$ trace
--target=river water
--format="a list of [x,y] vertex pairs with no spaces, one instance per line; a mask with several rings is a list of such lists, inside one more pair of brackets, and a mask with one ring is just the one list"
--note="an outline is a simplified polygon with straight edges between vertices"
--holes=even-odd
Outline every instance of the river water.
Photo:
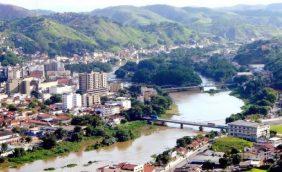
[[[150,161],[152,155],[160,153],[169,148],[175,146],[176,139],[185,136],[192,136],[198,134],[190,128],[179,129],[177,125],[170,128],[162,128],[155,132],[151,133],[145,133],[140,137],[133,141],[118,143],[112,146],[101,149],[97,151],[95,149],[94,151],[71,153],[69,155],[44,161],[37,161],[25,165],[18,169],[10,169],[5,171],[18,172],[37,172],[42,171],[46,168],[54,167],[58,171],[96,171],[97,168],[107,164],[110,164],[122,162],[129,162],[137,164],[144,163]],[[224,124],[224,119],[230,115],[230,114],[240,112],[243,105],[243,101],[239,99],[229,95],[229,91],[222,92],[212,95],[201,92],[192,92],[188,91],[184,92],[171,93],[170,95],[178,107],[179,111],[179,115],[172,116],[173,119],[182,119],[188,121],[211,121],[220,124]],[[77,166],[72,168],[61,168],[68,164],[77,164]],[[83,166],[89,162],[87,161],[99,161],[88,166]],[[211,82],[203,78],[204,83]]]

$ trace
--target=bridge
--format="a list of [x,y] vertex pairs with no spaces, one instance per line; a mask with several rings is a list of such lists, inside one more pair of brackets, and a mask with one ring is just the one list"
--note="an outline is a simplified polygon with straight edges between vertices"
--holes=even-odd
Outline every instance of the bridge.
[[216,129],[227,130],[227,125],[219,125],[212,123],[196,122],[187,121],[177,120],[167,119],[163,119],[157,118],[159,119],[153,119],[149,117],[146,117],[142,119],[155,122],[160,123],[163,125],[167,124],[165,123],[180,124],[180,127],[182,130],[184,125],[194,126],[203,127],[212,128]]
[[218,87],[222,88],[220,87],[235,85],[233,84],[206,84],[204,85],[193,86],[175,87],[161,87],[163,91],[168,92],[180,91],[187,90],[202,89],[205,87]]

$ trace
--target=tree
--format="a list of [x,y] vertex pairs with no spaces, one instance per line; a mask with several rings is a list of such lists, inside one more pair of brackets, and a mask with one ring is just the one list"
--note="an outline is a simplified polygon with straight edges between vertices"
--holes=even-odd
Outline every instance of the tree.
[[185,142],[186,141],[182,138],[179,139],[178,138],[176,142],[177,146],[178,147],[185,147],[186,146]]
[[55,94],[57,95],[53,95],[47,100],[45,102],[46,105],[49,105],[61,102],[62,100],[62,99],[61,95]]
[[166,150],[168,151],[164,151],[161,155],[160,153],[156,158],[156,163],[161,166],[168,164],[171,159],[171,155],[170,157],[171,153],[171,151],[170,150]]
[[56,138],[56,139],[61,140],[67,135],[67,131],[61,128],[57,128],[59,129],[55,130],[54,134]]
[[25,141],[28,143],[30,143],[32,140],[33,139],[29,136],[25,138]]
[[231,148],[230,154],[238,154],[239,152],[239,150],[235,148]]
[[74,130],[72,131],[76,133],[81,133],[82,129],[80,126],[75,126]]
[[98,116],[94,115],[85,115],[83,116],[76,116],[72,119],[71,124],[74,125],[83,126],[90,125],[94,127],[101,126],[103,123],[102,119]]
[[229,159],[226,157],[221,158],[219,159],[219,163],[222,168],[226,168],[229,164]]
[[1,146],[1,151],[2,153],[7,151],[8,149],[8,144],[6,143],[2,143]]
[[83,139],[81,133],[72,133],[71,136],[70,141],[75,142],[79,142]]
[[118,129],[116,132],[115,136],[119,142],[122,142],[127,141],[133,138],[133,133],[129,130]]
[[7,106],[9,107],[7,107],[9,111],[17,111],[17,107],[15,105],[11,104],[9,105]]
[[5,162],[5,158],[1,156],[0,157],[0,164]]
[[234,165],[238,165],[240,163],[241,159],[240,155],[239,154],[235,154],[231,156],[233,166]]
[[205,161],[202,166],[202,169],[205,170],[209,170],[214,169],[215,165],[215,163],[209,161]]
[[115,72],[116,77],[119,78],[125,78],[125,77],[127,73],[125,70],[120,68],[121,69],[119,69],[116,71]]
[[275,137],[277,135],[277,131],[271,130],[270,131],[270,137]]
[[15,148],[12,154],[10,155],[15,158],[24,156],[25,154],[25,150],[22,148]]
[[44,137],[43,138],[42,147],[46,149],[50,149],[56,146],[57,142],[55,135],[49,134],[48,134]]

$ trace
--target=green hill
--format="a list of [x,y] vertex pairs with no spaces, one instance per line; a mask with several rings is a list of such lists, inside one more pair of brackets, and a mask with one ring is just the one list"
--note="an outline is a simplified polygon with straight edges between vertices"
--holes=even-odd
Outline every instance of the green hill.
[[167,22],[156,24],[152,24],[138,27],[126,26],[102,17],[95,17],[87,15],[82,14],[70,13],[65,13],[63,14],[58,14],[50,16],[51,19],[68,26],[76,30],[81,32],[91,38],[95,40],[101,49],[116,49],[122,47],[130,46],[141,47],[148,47],[157,45],[162,44],[177,44],[187,42],[191,35],[192,31],[189,29],[181,25]]
[[33,12],[24,8],[16,6],[3,4],[0,3],[0,20],[6,20],[20,18],[35,16],[37,14]]
[[[248,15],[246,11],[237,11],[204,8],[188,7],[181,8],[165,5],[153,5],[149,6],[141,7],[124,6],[120,6],[107,8],[93,11],[90,15],[101,16],[109,18],[124,25],[129,25],[135,27],[165,22],[169,22],[178,23],[186,26],[203,35],[215,36],[223,38],[227,40],[237,40],[242,41],[248,40],[251,38],[261,38],[265,37],[270,38],[270,37],[282,34],[281,28],[282,22],[282,14],[275,11],[263,10],[258,11],[256,10],[252,11],[252,16]],[[261,15],[254,16],[259,13]]]
[[37,51],[41,51],[46,52],[50,54],[63,54],[68,55],[76,53],[81,54],[85,50],[93,50],[96,45],[97,45],[95,41],[69,27],[62,25],[50,20],[43,18],[34,17],[30,18],[27,18],[4,22],[0,27],[0,32],[8,38],[8,43],[13,46],[18,47],[22,47],[23,51],[27,53],[33,53]]
[[169,20],[163,17],[162,17],[155,13],[145,9],[137,7],[131,6],[117,6],[115,7],[110,7],[103,9],[95,10],[91,12],[92,17],[93,16],[100,16],[109,18],[112,20],[122,24],[125,25],[137,26],[150,24],[155,23],[159,23],[164,22]]
[[274,39],[270,40],[260,40],[253,42],[249,44],[244,45],[238,50],[237,54],[234,59],[240,64],[245,65],[249,64],[264,63],[264,64],[268,62],[270,58],[269,56],[274,53],[278,52],[282,50],[282,39]]
[[137,47],[152,47],[158,45],[180,44],[188,41],[192,34],[191,30],[181,25],[166,22],[164,23],[147,25],[143,27],[136,28],[131,26],[124,26],[105,18],[95,17],[88,15],[73,13],[64,13],[41,17],[35,17],[11,20],[0,23],[0,34],[9,39],[5,42],[10,46],[20,48],[26,53],[34,53],[37,51],[45,52],[51,55],[63,55],[82,54],[86,52],[91,52],[96,49],[101,50],[110,50],[115,51],[124,47],[128,47],[132,46]]

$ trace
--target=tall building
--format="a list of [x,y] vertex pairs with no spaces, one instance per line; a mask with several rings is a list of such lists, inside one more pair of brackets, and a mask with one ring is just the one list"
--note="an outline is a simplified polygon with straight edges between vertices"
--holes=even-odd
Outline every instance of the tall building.
[[80,94],[68,93],[70,94],[63,94],[62,98],[63,110],[69,110],[77,107],[81,107],[82,105],[82,98]]
[[228,133],[230,136],[242,138],[251,141],[258,141],[258,139],[263,138],[269,138],[270,134],[270,126],[268,125],[263,124],[259,123],[245,121],[243,120],[237,120],[239,121],[235,121],[228,124]]
[[19,79],[9,79],[6,83],[6,93],[9,95],[13,94],[18,93],[20,92],[21,82],[21,80]]
[[94,92],[98,90],[105,89],[107,89],[108,88],[107,75],[106,73],[92,72],[90,73],[83,73],[79,74],[79,90],[83,92],[83,93],[90,92]]
[[45,73],[48,71],[64,71],[65,70],[64,65],[64,64],[59,62],[53,61],[49,63],[44,65],[44,69]]
[[85,107],[91,107],[96,104],[100,104],[100,95],[98,94],[83,94],[82,97],[82,106]]
[[31,93],[31,84],[30,86],[31,81],[29,80],[23,80],[21,84],[20,91],[23,95],[24,94],[30,95]]

